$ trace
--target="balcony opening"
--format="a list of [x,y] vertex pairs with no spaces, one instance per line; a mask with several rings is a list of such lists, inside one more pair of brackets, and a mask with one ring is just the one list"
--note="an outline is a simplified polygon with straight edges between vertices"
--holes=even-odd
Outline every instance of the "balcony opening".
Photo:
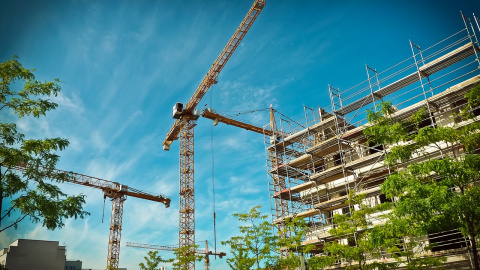
[[453,229],[455,230],[450,230],[439,232],[429,232],[428,234],[429,242],[432,247],[432,252],[438,251],[442,251],[446,250],[462,248],[467,246],[463,236],[459,230]]

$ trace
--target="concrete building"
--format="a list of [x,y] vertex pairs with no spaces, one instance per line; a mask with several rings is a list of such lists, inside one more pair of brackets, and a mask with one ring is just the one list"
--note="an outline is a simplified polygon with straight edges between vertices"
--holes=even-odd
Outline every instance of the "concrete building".
[[9,248],[5,248],[0,251],[0,263],[10,270],[29,270],[33,269],[38,270],[65,270],[66,250],[64,246],[59,246],[59,241],[47,241],[39,240],[19,239],[10,244]]
[[[265,136],[266,153],[273,221],[279,230],[283,230],[286,219],[295,217],[304,219],[310,226],[304,244],[315,244],[317,253],[322,255],[324,243],[331,241],[345,242],[347,239],[337,239],[328,233],[335,225],[332,221],[333,214],[350,214],[357,206],[347,204],[347,198],[350,191],[366,195],[366,203],[372,206],[385,202],[386,198],[380,192],[380,186],[393,170],[384,164],[385,155],[389,150],[389,146],[369,144],[362,131],[369,126],[366,119],[367,110],[373,110],[382,101],[390,101],[397,111],[391,117],[398,119],[405,119],[421,108],[425,108],[429,115],[421,124],[425,125],[458,127],[469,123],[457,122],[452,115],[459,112],[466,104],[465,94],[475,85],[480,84],[480,67],[478,34],[480,29],[464,18],[465,28],[432,46],[424,50],[410,41],[412,54],[409,58],[383,71],[366,66],[367,79],[353,87],[345,90],[337,89],[330,85],[331,108],[314,110],[305,106],[305,119],[296,122],[289,119],[284,121],[278,118],[265,129],[276,131],[274,136]],[[470,269],[468,242],[457,230],[433,233],[425,236],[424,241],[438,245],[424,256],[446,256],[451,267]],[[373,214],[370,219],[373,225],[386,222]],[[438,149],[433,147],[429,151],[430,157],[440,156]],[[454,150],[457,155],[465,152],[460,145]],[[393,259],[388,253],[378,260],[388,260]],[[338,267],[345,266],[339,260]],[[473,112],[479,116],[480,109]],[[421,160],[420,156],[411,162]]]
[[82,270],[82,261],[78,260],[66,260],[65,263],[65,270]]

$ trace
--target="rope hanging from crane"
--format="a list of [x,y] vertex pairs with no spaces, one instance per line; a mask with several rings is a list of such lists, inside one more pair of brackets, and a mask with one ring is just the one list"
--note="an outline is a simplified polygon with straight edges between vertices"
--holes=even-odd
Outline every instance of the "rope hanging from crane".
[[[213,210],[213,217],[214,237],[214,246],[215,254],[217,253],[216,228],[216,219],[215,198],[215,191],[214,170],[214,165],[215,161],[214,150],[214,143],[213,136],[214,132],[213,125],[211,127],[211,143],[212,163],[212,190]],[[213,102],[213,87],[211,88],[210,97],[210,103],[212,106]],[[215,258],[216,260],[216,255]]]

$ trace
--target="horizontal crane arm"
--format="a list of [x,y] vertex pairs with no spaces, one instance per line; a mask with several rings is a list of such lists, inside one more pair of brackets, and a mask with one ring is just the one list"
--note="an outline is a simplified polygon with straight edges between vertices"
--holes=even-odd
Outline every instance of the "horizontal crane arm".
[[[217,83],[217,79],[219,74],[250,28],[265,5],[266,4],[264,0],[256,0],[245,17],[240,25],[237,29],[213,64],[196,90],[186,105],[184,110],[186,115],[191,115],[203,97],[211,86],[212,85]],[[166,138],[163,143],[164,150],[169,150],[171,143],[178,138],[178,136],[185,123],[186,122],[181,118],[174,123],[174,124],[167,134]]]
[[219,122],[238,127],[251,131],[258,133],[263,134],[270,136],[272,136],[274,132],[252,125],[248,124],[235,120],[226,117],[216,113],[212,112],[212,110],[206,109],[202,112],[202,117],[213,120],[217,120]]
[[[170,207],[170,198],[165,197],[161,195],[148,193],[143,191],[138,190],[119,183],[106,180],[81,174],[72,172],[55,169],[53,173],[58,175],[63,174],[68,176],[66,182],[68,182],[85,186],[96,188],[103,190],[107,194],[121,194],[129,196],[163,203],[166,207]],[[24,165],[19,166],[15,166],[14,169],[19,171],[26,172],[31,169],[38,169],[36,168],[29,168]]]
[[[127,242],[126,246],[129,247],[142,248],[147,249],[151,249],[169,251],[175,251],[179,248],[176,246],[166,246],[158,245],[146,244],[130,242]],[[224,257],[227,254],[223,252],[215,253],[211,251],[202,250],[196,249],[195,252],[197,254],[201,254],[216,255]]]

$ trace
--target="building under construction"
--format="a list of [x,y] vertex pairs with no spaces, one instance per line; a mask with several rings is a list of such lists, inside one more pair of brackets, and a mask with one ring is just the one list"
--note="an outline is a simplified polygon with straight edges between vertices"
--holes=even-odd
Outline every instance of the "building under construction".
[[[406,119],[423,107],[429,116],[420,125],[425,126],[452,126],[459,127],[466,124],[455,120],[452,115],[459,112],[466,104],[465,94],[475,85],[480,83],[480,54],[478,36],[480,29],[477,18],[470,19],[462,15],[466,27],[428,48],[410,41],[412,56],[383,71],[377,71],[374,67],[366,66],[366,80],[348,89],[337,89],[334,83],[328,86],[332,106],[326,109],[313,109],[305,107],[305,120],[295,122],[277,117],[266,130],[274,130],[275,136],[265,135],[266,152],[273,220],[279,230],[285,225],[285,219],[296,217],[305,219],[310,226],[304,244],[315,244],[320,253],[325,242],[334,241],[328,231],[333,228],[332,217],[336,214],[349,214],[355,207],[347,203],[349,191],[353,190],[358,194],[365,194],[369,204],[373,206],[383,203],[386,199],[380,192],[380,186],[392,171],[384,162],[385,155],[389,150],[389,146],[369,144],[362,130],[369,126],[366,118],[368,110],[376,111],[376,105],[383,101],[389,101],[395,108],[394,119]],[[448,262],[458,261],[459,251],[463,251],[462,259],[465,265],[469,265],[465,242],[469,241],[456,230],[427,235],[425,239],[437,247],[430,252],[447,252]],[[374,225],[384,221],[371,217]],[[389,253],[380,259],[390,259]],[[456,151],[463,152],[460,146]]]

